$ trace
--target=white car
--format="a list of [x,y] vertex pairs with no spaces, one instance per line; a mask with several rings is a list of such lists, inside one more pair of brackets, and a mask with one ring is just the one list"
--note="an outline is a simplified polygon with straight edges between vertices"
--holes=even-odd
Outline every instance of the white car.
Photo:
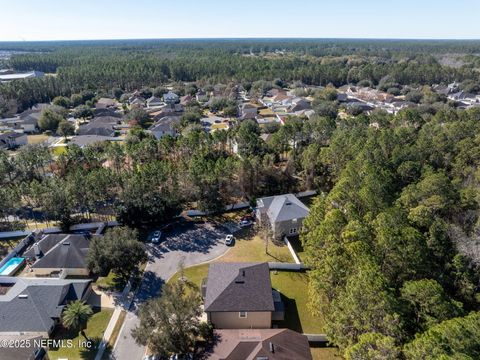
[[158,230],[154,232],[151,239],[152,243],[159,243],[162,235],[162,232],[159,230]]
[[234,236],[231,234],[230,234],[226,236],[225,241],[225,245],[230,246],[233,244],[234,240]]
[[244,219],[246,220],[241,220],[239,224],[240,227],[248,227],[254,224],[253,223],[251,220],[248,220]]

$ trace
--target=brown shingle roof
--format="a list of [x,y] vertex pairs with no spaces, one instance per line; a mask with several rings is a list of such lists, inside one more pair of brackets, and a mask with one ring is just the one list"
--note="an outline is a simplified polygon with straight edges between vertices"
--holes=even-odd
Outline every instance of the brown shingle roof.
[[288,329],[259,329],[255,330],[248,329],[244,330],[215,330],[214,337],[217,341],[207,358],[209,360],[255,360],[258,358],[268,358],[268,360],[312,360],[308,339],[303,335]]

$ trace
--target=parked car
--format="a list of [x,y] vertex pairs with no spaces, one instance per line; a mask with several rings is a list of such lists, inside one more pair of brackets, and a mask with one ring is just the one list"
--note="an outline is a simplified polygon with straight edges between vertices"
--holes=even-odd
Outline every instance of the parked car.
[[188,354],[183,356],[175,354],[170,357],[170,360],[192,360],[193,358],[193,354]]
[[152,238],[151,239],[152,243],[159,243],[161,239],[162,235],[162,232],[159,230],[155,231],[152,235]]
[[253,224],[252,220],[248,219],[242,219],[239,224],[240,227],[248,227],[252,225]]
[[234,236],[232,234],[228,234],[225,239],[225,245],[229,246],[233,245],[234,240]]

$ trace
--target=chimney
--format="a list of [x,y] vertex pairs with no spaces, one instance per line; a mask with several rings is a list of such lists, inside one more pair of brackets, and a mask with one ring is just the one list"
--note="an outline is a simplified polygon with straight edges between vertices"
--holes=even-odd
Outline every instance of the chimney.
[[242,270],[242,276],[245,277],[245,270]]
[[271,353],[274,353],[275,352],[273,343],[271,342],[269,342],[269,349]]
[[37,241],[36,243],[33,244],[34,253],[36,258],[40,258],[42,255],[42,253],[39,245]]

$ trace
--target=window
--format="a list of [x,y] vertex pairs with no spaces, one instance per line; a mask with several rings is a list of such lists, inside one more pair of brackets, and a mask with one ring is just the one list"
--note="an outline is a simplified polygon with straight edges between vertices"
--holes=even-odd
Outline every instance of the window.
[[247,318],[247,312],[243,311],[240,311],[239,314],[239,318]]
[[289,235],[297,234],[298,231],[297,228],[291,228],[289,232],[291,234]]

